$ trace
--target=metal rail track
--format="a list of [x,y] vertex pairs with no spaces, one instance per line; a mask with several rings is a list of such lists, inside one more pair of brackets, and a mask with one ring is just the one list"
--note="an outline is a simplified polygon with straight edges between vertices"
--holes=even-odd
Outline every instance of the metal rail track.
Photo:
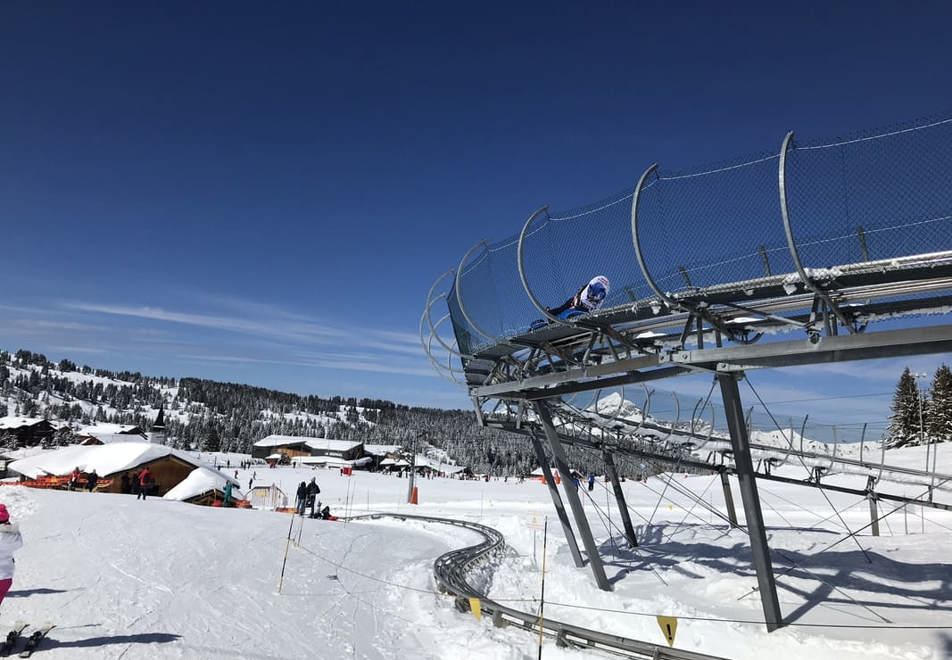
[[[374,513],[354,517],[350,520],[388,518],[431,522],[465,528],[483,536],[483,541],[477,544],[450,551],[438,557],[433,564],[434,577],[440,591],[455,596],[457,609],[464,612],[469,610],[469,598],[479,598],[482,612],[490,616],[497,627],[511,626],[536,631],[540,625],[539,615],[521,611],[494,601],[470,582],[470,577],[477,569],[488,569],[506,549],[505,539],[499,531],[482,524],[439,517],[393,513]],[[544,633],[562,646],[580,649],[599,650],[639,660],[728,660],[723,657],[663,646],[594,630],[555,620],[544,618],[541,623]]]

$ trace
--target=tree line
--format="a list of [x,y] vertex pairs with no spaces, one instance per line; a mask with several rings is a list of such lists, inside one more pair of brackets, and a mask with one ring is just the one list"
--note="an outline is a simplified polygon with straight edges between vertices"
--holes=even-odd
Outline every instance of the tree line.
[[952,372],[947,365],[942,364],[934,373],[928,390],[921,393],[916,379],[924,374],[913,374],[907,366],[899,378],[891,407],[890,423],[886,436],[886,448],[893,448],[952,441]]

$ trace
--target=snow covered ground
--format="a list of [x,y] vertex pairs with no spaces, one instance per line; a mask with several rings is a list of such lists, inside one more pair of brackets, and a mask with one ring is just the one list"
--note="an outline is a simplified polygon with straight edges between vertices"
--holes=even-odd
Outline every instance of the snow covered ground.
[[[723,511],[720,483],[714,476],[661,475],[643,483],[624,483],[641,544],[635,552],[621,548],[618,515],[602,482],[583,501],[615,588],[610,594],[596,589],[589,570],[574,568],[545,487],[537,482],[419,480],[420,506],[405,505],[407,479],[359,472],[348,478],[333,470],[256,467],[238,472],[243,489],[254,471],[257,485],[276,484],[292,496],[298,482],[317,476],[322,499],[337,514],[399,510],[479,521],[501,530],[514,551],[497,567],[491,595],[499,600],[536,598],[539,591],[543,520],[549,521],[546,616],[663,644],[654,614],[681,615],[675,646],[733,658],[807,658],[811,660],[938,659],[952,656],[952,578],[948,549],[952,543],[952,512],[899,510],[881,523],[882,536],[874,539],[866,528],[856,539],[844,539],[844,525],[857,530],[870,522],[867,502],[855,496],[826,494],[842,515],[842,522],[822,492],[788,484],[760,483],[784,615],[799,625],[768,634],[760,623],[762,616],[746,535],[729,527],[707,507]],[[6,486],[0,495],[22,527],[26,545],[19,553],[14,587],[0,610],[0,629],[20,618],[58,623],[42,653],[51,658],[462,658],[519,659],[536,656],[534,636],[457,613],[448,597],[437,595],[431,573],[433,560],[444,551],[473,543],[473,533],[443,525],[390,521],[344,523],[304,520],[289,550],[282,593],[277,590],[291,517],[267,511],[213,509],[158,499],[137,502],[132,496],[44,491]],[[590,658],[589,652],[562,650],[547,641],[543,658]],[[942,446],[938,470],[952,470],[952,447]],[[866,481],[853,474],[830,478],[862,488]],[[919,464],[916,448],[895,453],[898,459]],[[831,623],[889,628],[830,628]],[[911,626],[951,626],[946,630],[915,629]],[[513,606],[531,611],[535,604],[523,601]],[[881,514],[899,506],[881,501]],[[736,621],[690,620],[688,616]],[[891,490],[916,489],[904,483]]]

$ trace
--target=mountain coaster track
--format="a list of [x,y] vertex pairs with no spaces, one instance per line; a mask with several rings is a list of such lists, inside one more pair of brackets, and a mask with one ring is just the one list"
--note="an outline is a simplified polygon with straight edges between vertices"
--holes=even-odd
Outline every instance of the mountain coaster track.
[[[467,611],[469,598],[479,598],[482,612],[490,615],[494,624],[499,627],[510,625],[529,631],[539,630],[540,622],[538,614],[518,610],[494,601],[471,583],[468,576],[474,568],[488,565],[506,549],[504,537],[499,531],[482,524],[440,517],[393,513],[374,513],[354,517],[349,520],[391,518],[445,524],[466,529],[481,535],[484,539],[480,543],[447,552],[437,558],[433,566],[434,577],[440,590],[455,597],[458,610]],[[556,640],[559,645],[582,649],[595,649],[639,660],[727,660],[722,657],[662,646],[634,639],[589,629],[544,617],[541,623],[546,635]]]

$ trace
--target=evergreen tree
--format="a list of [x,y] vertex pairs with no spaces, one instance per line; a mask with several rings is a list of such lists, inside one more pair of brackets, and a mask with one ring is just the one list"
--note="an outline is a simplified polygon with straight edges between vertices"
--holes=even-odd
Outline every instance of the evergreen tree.
[[219,433],[217,429],[214,425],[211,425],[205,438],[202,449],[203,451],[216,452],[221,450],[221,441]]
[[947,365],[943,364],[936,371],[931,385],[930,394],[929,416],[926,425],[929,442],[943,442],[952,441],[952,371]]
[[920,394],[914,377],[907,366],[899,379],[891,408],[890,425],[887,432],[886,448],[895,448],[905,446],[912,446],[920,444],[922,432],[919,421],[925,416],[925,410],[921,408]]

